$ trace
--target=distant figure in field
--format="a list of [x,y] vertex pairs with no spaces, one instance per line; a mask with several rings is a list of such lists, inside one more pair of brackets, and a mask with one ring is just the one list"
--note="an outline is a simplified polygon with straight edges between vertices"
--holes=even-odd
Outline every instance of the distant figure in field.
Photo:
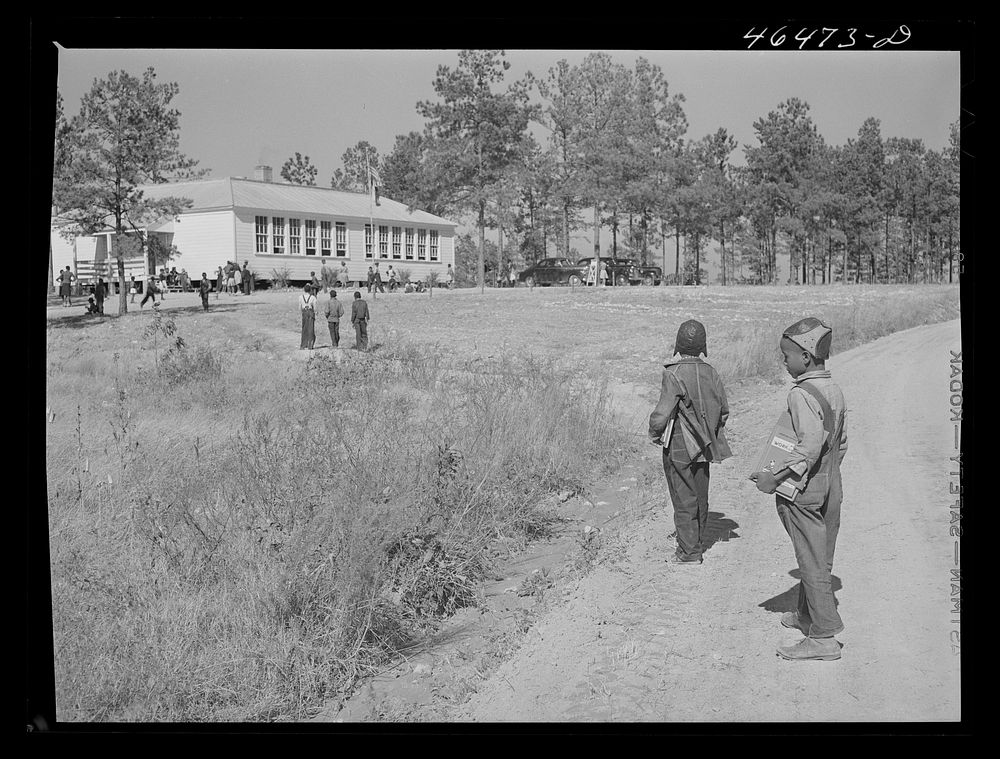
[[367,292],[371,293],[374,282],[374,271],[373,267],[369,266],[367,276]]
[[72,305],[71,300],[72,285],[76,278],[75,274],[71,270],[68,264],[63,271],[59,273],[60,289],[60,295],[62,299],[62,307],[68,307]]
[[455,277],[455,273],[453,267],[449,262],[445,275],[445,283],[448,289],[452,289],[454,285]]
[[207,273],[203,272],[199,287],[199,291],[204,311],[208,311],[208,297],[211,290],[211,284],[207,276]]
[[148,300],[152,299],[153,303],[156,303],[155,295],[160,292],[162,300],[162,293],[158,287],[155,276],[151,274],[147,281],[143,299],[140,302],[140,309],[142,309],[147,301]]
[[337,272],[336,281],[338,286],[349,287],[350,282],[349,273],[346,263],[347,262],[341,261],[340,268]]
[[86,308],[86,314],[96,314],[100,316],[101,312],[95,302],[94,297],[90,296],[92,297],[88,297],[88,304]]
[[253,273],[249,270],[248,261],[245,261],[242,272],[242,279],[245,296],[254,293],[254,280]]
[[373,275],[373,287],[375,291],[385,293],[381,272],[379,268],[379,263],[375,261]]
[[322,291],[326,292],[329,288],[333,286],[333,272],[327,265],[325,260],[321,266],[320,277],[322,284]]
[[608,273],[607,262],[602,260],[600,263],[600,282],[601,286],[607,286]]
[[137,293],[137,285],[134,274],[130,276],[129,292],[131,296],[130,303],[134,304],[135,300],[135,296]]
[[388,288],[389,292],[393,292],[399,287],[398,272],[389,264],[387,273],[388,283]]
[[331,287],[329,291],[330,295],[330,299],[325,306],[324,311],[331,339],[331,347],[335,348],[339,348],[340,332],[340,321],[345,312],[343,304],[337,299],[337,292],[335,288]]
[[99,313],[104,314],[104,303],[107,290],[107,286],[103,279],[99,277],[97,284],[95,287],[95,295],[96,303]]
[[234,271],[234,264],[231,262],[227,262],[226,273],[226,292],[229,294],[234,294],[236,286]]
[[234,294],[243,294],[242,279],[242,272],[238,265],[234,263],[233,271],[234,287]]
[[352,309],[351,323],[354,325],[356,333],[356,340],[355,349],[360,350],[367,350],[368,344],[368,335],[367,328],[370,317],[368,305],[362,298],[360,291],[355,291]]
[[300,350],[306,349],[313,350],[315,342],[315,332],[314,327],[316,300],[312,286],[308,284],[304,286],[304,288],[299,300],[299,305],[302,317],[302,321]]
[[516,287],[517,273],[513,263],[511,263],[508,270],[509,286],[512,287]]
[[320,291],[321,287],[321,282],[317,277],[314,271],[310,273],[310,279],[309,284],[312,289],[314,294]]
[[225,286],[226,276],[222,266],[219,266],[217,270],[216,279],[216,294],[218,300],[218,295],[221,293]]

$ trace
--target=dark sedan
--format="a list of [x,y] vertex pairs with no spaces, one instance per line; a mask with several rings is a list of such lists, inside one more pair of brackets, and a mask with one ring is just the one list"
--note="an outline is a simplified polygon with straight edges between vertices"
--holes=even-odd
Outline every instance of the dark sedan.
[[543,258],[520,272],[518,276],[519,281],[530,287],[535,285],[548,286],[554,284],[580,285],[583,281],[583,271],[580,267],[573,264],[569,259],[560,257]]
[[[641,278],[633,262],[627,259],[602,256],[600,260],[606,265],[608,272],[607,285],[627,285],[639,282]],[[577,266],[583,269],[585,278],[593,257],[587,257],[577,260]]]

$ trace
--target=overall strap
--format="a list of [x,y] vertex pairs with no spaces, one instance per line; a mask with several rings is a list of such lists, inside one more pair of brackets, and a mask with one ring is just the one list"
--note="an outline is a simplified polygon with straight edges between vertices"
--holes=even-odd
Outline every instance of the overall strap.
[[816,386],[808,381],[802,381],[798,386],[812,396],[819,404],[823,413],[823,424],[828,436],[821,449],[821,459],[823,454],[834,450],[836,444],[835,441],[839,437],[840,427],[839,421],[835,421],[835,416],[831,406],[825,397]]

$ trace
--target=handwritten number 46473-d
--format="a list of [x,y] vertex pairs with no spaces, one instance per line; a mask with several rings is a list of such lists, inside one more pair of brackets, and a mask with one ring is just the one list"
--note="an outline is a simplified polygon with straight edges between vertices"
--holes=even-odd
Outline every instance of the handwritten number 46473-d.
[[[771,46],[777,48],[783,46],[786,41],[799,41],[798,49],[803,49],[815,37],[814,44],[818,43],[816,48],[822,48],[835,37],[836,48],[849,48],[857,45],[858,28],[841,28],[801,29],[790,40],[787,25],[774,30],[768,39]],[[912,35],[907,25],[900,25],[891,35],[878,39],[872,45],[873,50],[888,45],[900,45],[906,43]],[[768,31],[767,27],[758,32],[754,26],[744,35],[744,39],[749,39],[748,50],[766,37]],[[876,40],[876,34],[861,34],[865,40]]]

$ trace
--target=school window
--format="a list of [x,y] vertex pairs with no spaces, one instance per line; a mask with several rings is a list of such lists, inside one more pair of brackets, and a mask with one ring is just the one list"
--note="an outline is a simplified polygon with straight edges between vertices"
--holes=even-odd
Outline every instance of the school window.
[[373,235],[372,226],[366,223],[365,228],[365,258],[373,258]]
[[436,230],[430,230],[429,256],[430,260],[434,261],[438,260],[439,238],[439,232]]
[[401,247],[402,227],[392,227],[392,256],[395,260],[401,258]]
[[423,229],[418,229],[417,232],[418,237],[417,240],[417,254],[418,260],[426,260],[426,244],[427,230]]
[[305,222],[305,249],[306,255],[316,255],[316,224],[315,220],[307,220]]
[[256,246],[255,251],[258,253],[268,253],[267,245],[268,241],[267,228],[267,216],[255,216],[255,233]]
[[414,257],[414,232],[413,228],[405,228],[405,258],[411,261]]
[[336,255],[339,257],[346,257],[348,245],[346,223],[342,222],[336,222]]
[[295,218],[289,218],[289,253],[293,255],[297,255],[301,253],[301,223],[299,219]]
[[331,232],[332,226],[330,221],[320,221],[320,249],[322,257],[331,255]]
[[273,253],[280,255],[285,253],[285,226],[283,217],[272,217],[272,245]]
[[388,258],[388,237],[389,231],[387,225],[379,225],[379,257],[384,258]]

